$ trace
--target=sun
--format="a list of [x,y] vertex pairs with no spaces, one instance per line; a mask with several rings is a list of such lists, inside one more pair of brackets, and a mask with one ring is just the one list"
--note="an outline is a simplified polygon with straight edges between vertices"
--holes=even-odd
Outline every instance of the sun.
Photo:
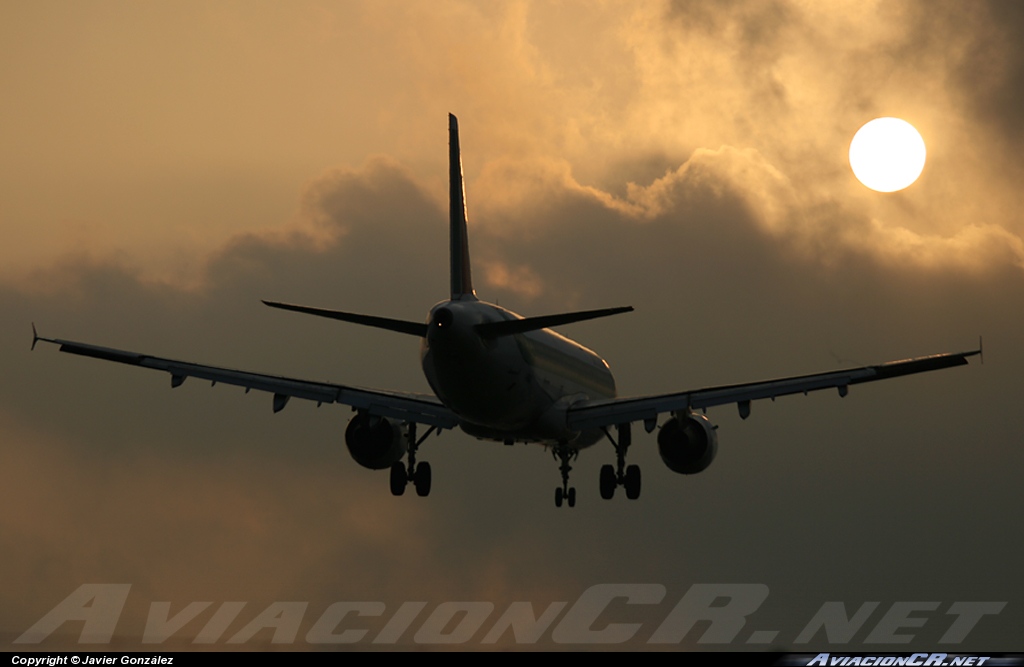
[[926,157],[926,147],[921,135],[910,123],[898,118],[882,117],[870,121],[861,127],[852,139],[849,152],[850,165],[857,179],[868,188],[880,192],[894,192],[906,188],[917,180],[923,169]]

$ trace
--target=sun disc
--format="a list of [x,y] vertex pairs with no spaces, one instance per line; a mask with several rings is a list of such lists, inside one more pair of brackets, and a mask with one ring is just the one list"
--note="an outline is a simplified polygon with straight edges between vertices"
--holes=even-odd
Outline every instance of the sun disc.
[[924,168],[926,156],[926,148],[920,133],[909,123],[899,118],[883,117],[870,121],[860,128],[851,141],[849,157],[851,167],[858,180],[870,189],[881,192],[893,192],[904,189],[916,181]]

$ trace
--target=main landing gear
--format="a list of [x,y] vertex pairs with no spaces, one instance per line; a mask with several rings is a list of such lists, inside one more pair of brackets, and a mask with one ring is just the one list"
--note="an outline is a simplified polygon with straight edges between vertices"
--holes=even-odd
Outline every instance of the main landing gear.
[[635,464],[625,466],[625,456],[631,441],[630,423],[617,425],[618,437],[617,442],[605,427],[604,431],[606,436],[615,448],[618,464],[614,467],[610,464],[603,465],[600,472],[600,494],[603,499],[611,499],[618,485],[624,486],[627,498],[634,500],[639,498],[641,489],[641,475],[639,466]]
[[407,466],[400,461],[395,462],[391,467],[390,474],[390,485],[391,493],[395,496],[400,496],[404,494],[406,486],[410,483],[414,485],[417,495],[421,497],[429,496],[432,478],[430,463],[426,462],[416,463],[416,452],[420,444],[435,431],[439,429],[432,426],[417,441],[415,421],[406,423],[408,447],[408,462]]
[[569,462],[578,456],[578,450],[572,450],[564,443],[559,443],[553,447],[553,456],[560,460],[560,470],[562,477],[562,487],[556,488],[555,497],[555,504],[557,508],[563,506],[563,501],[567,503],[569,507],[574,507],[576,498],[576,488],[568,486],[569,477],[569,473],[572,469]]

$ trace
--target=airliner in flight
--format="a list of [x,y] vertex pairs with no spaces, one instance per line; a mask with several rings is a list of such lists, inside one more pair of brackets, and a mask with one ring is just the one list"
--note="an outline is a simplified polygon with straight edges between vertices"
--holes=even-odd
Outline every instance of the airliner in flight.
[[352,458],[367,469],[389,469],[391,493],[401,496],[410,483],[421,497],[430,494],[432,476],[429,462],[417,461],[418,449],[431,434],[458,427],[475,438],[506,443],[540,443],[548,447],[560,464],[562,483],[555,491],[555,505],[575,506],[576,490],[568,483],[572,462],[581,450],[606,438],[614,448],[615,464],[602,465],[599,478],[600,496],[610,500],[620,485],[629,499],[639,498],[641,487],[640,466],[626,463],[633,423],[640,423],[648,434],[656,430],[659,454],[668,468],[683,475],[701,472],[711,464],[717,452],[717,430],[705,414],[707,407],[735,403],[742,419],[750,415],[751,401],[832,388],[844,397],[852,385],[962,365],[982,350],[935,355],[822,373],[647,396],[620,398],[607,363],[597,354],[550,328],[631,311],[631,306],[527,317],[478,299],[472,283],[458,123],[455,116],[449,114],[450,228],[450,297],[432,307],[424,323],[268,301],[267,306],[406,334],[420,339],[422,368],[434,395],[393,392],[261,374],[175,360],[38,335],[33,324],[33,349],[39,340],[59,345],[60,351],[169,372],[172,388],[192,377],[271,393],[274,413],[283,409],[291,398],[347,405],[355,412],[345,431],[345,441]]

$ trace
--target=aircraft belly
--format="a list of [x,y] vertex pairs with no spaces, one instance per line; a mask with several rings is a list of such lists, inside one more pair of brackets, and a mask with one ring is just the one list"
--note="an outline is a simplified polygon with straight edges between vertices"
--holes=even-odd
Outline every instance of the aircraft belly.
[[447,356],[428,351],[423,358],[424,371],[435,394],[450,408],[463,419],[478,425],[505,432],[522,430],[534,422],[552,404],[552,399],[536,385],[528,368],[512,359],[495,359],[496,355],[469,355]]

